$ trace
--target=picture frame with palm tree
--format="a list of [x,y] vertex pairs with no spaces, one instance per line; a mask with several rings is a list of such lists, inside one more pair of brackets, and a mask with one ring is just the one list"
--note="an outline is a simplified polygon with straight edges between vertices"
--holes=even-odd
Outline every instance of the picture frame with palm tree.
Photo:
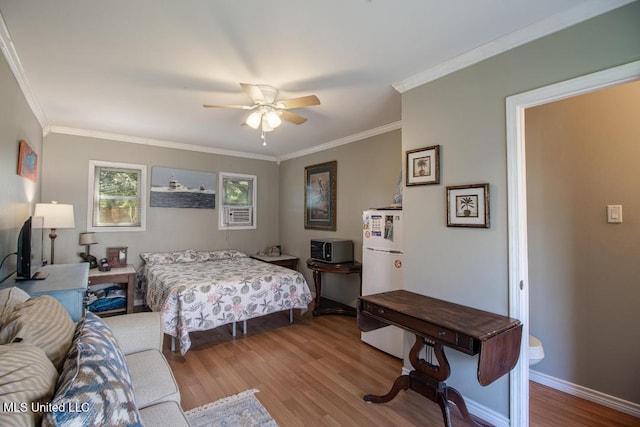
[[406,151],[406,186],[420,185],[439,184],[440,180],[439,144],[433,146],[425,147]]
[[490,228],[489,205],[489,183],[453,186],[447,186],[447,227],[465,227],[486,228]]

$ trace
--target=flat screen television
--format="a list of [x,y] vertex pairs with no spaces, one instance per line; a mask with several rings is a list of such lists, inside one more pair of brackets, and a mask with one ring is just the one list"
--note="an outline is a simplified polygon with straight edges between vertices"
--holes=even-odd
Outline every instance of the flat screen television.
[[17,246],[17,258],[16,280],[34,280],[45,279],[48,274],[37,270],[43,265],[42,256],[43,222],[41,217],[29,217],[25,222],[22,227],[19,234]]

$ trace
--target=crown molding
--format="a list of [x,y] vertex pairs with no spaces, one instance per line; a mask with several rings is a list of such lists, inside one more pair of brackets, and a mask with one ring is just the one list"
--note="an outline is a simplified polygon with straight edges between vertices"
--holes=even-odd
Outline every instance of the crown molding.
[[357,141],[389,132],[394,130],[401,129],[402,121],[397,121],[385,125],[332,141],[315,146],[308,149],[298,151],[278,157],[278,162],[308,155]]
[[46,126],[46,133],[53,133],[87,137],[145,145],[159,147],[199,152],[245,158],[270,161],[277,161],[277,157],[244,152],[220,149],[195,145],[155,139],[131,136],[100,131],[57,126]]
[[429,82],[482,61],[486,59],[550,34],[631,3],[636,0],[610,0],[605,2],[598,0],[594,0],[558,14],[489,42],[467,52],[452,58],[424,71],[392,84],[393,88],[401,94]]
[[0,12],[0,48],[27,102],[40,125],[43,129],[47,124],[47,119],[30,85],[25,72],[18,55],[5,22]]

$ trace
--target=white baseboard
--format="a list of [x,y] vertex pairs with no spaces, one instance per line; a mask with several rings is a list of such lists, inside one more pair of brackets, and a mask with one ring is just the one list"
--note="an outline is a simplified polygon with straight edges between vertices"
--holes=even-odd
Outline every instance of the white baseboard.
[[559,379],[550,376],[530,369],[529,374],[529,379],[549,387],[595,403],[630,415],[636,417],[640,418],[640,404],[628,401],[594,390]]
[[[496,427],[510,427],[510,421],[507,417],[468,398],[463,396],[468,410],[471,414],[478,417],[487,422],[492,424]],[[408,375],[410,371],[407,368],[403,367],[402,372],[403,375]]]

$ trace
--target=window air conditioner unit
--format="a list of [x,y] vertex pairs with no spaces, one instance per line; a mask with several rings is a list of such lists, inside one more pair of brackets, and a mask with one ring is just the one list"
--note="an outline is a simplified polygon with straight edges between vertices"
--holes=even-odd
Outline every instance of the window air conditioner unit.
[[232,226],[248,226],[252,225],[252,207],[224,207],[225,225]]

